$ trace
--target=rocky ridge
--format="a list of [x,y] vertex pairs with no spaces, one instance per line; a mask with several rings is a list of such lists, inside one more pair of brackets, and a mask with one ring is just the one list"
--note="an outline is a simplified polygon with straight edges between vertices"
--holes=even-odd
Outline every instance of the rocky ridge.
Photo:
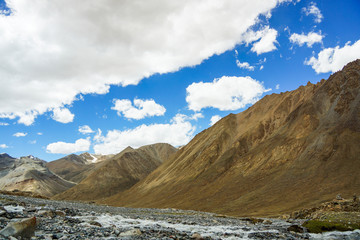
[[76,184],[65,180],[51,172],[46,166],[46,162],[30,155],[19,159],[13,158],[6,154],[2,154],[0,157],[0,189],[3,191],[31,192],[31,193],[48,197],[66,190]]

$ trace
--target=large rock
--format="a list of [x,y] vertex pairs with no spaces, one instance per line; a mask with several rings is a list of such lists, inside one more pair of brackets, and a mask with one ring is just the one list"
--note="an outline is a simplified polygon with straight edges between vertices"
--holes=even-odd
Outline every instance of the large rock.
[[32,237],[36,228],[36,219],[37,218],[33,217],[14,222],[10,222],[5,228],[0,231],[0,235],[4,237],[9,237],[11,236],[16,237],[20,237],[24,239],[28,239]]

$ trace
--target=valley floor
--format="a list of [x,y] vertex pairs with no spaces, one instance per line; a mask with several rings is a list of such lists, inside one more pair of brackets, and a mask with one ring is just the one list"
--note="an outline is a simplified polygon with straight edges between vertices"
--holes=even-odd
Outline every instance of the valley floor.
[[112,207],[74,202],[57,201],[18,196],[0,195],[0,229],[4,229],[9,223],[26,218],[36,217],[35,235],[30,239],[360,239],[360,231],[344,232],[331,232],[320,234],[310,234],[306,232],[297,232],[304,230],[300,226],[304,220],[293,220],[285,221],[277,219],[260,219],[228,217],[210,213],[172,209],[141,209]]

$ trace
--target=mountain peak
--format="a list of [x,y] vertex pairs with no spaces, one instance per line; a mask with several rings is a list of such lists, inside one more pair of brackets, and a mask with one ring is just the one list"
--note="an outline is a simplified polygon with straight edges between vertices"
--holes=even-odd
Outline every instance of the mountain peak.
[[16,159],[12,157],[6,153],[1,153],[0,156],[0,158],[5,158]]

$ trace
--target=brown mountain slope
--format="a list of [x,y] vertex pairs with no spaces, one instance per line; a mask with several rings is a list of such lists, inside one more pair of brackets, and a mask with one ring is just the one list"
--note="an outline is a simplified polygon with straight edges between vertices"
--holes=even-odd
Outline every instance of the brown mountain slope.
[[47,163],[47,167],[53,172],[59,176],[69,181],[73,182],[78,183],[84,179],[95,169],[99,166],[99,163],[113,157],[113,155],[92,155],[88,153],[84,153],[80,155],[72,154],[57,160],[53,161]]
[[40,195],[48,197],[53,196],[53,195],[64,191],[73,186],[74,184],[65,180],[58,176],[53,174],[46,166],[45,162],[39,159],[32,156],[22,157],[18,159],[7,157],[9,155],[2,154],[0,157],[0,189],[4,191],[13,191],[15,190],[25,192],[29,192]]
[[245,111],[236,115],[231,114],[198,135],[188,144],[177,152],[170,161],[166,162],[148,176],[126,192],[111,197],[101,202],[121,206],[144,207],[169,207],[217,212],[230,215],[247,216],[251,215],[264,216],[275,215],[314,205],[333,198],[336,194],[341,193],[345,196],[359,192],[360,188],[360,119],[360,59],[347,65],[343,70],[332,75],[327,81],[323,80],[315,85],[310,83],[293,91],[267,96]]
[[169,144],[154,144],[135,149],[129,147],[109,160],[105,161],[93,171],[82,181],[77,185],[63,193],[55,196],[55,199],[82,200],[94,200],[113,195],[126,190],[145,177],[161,164],[166,159],[177,150]]

